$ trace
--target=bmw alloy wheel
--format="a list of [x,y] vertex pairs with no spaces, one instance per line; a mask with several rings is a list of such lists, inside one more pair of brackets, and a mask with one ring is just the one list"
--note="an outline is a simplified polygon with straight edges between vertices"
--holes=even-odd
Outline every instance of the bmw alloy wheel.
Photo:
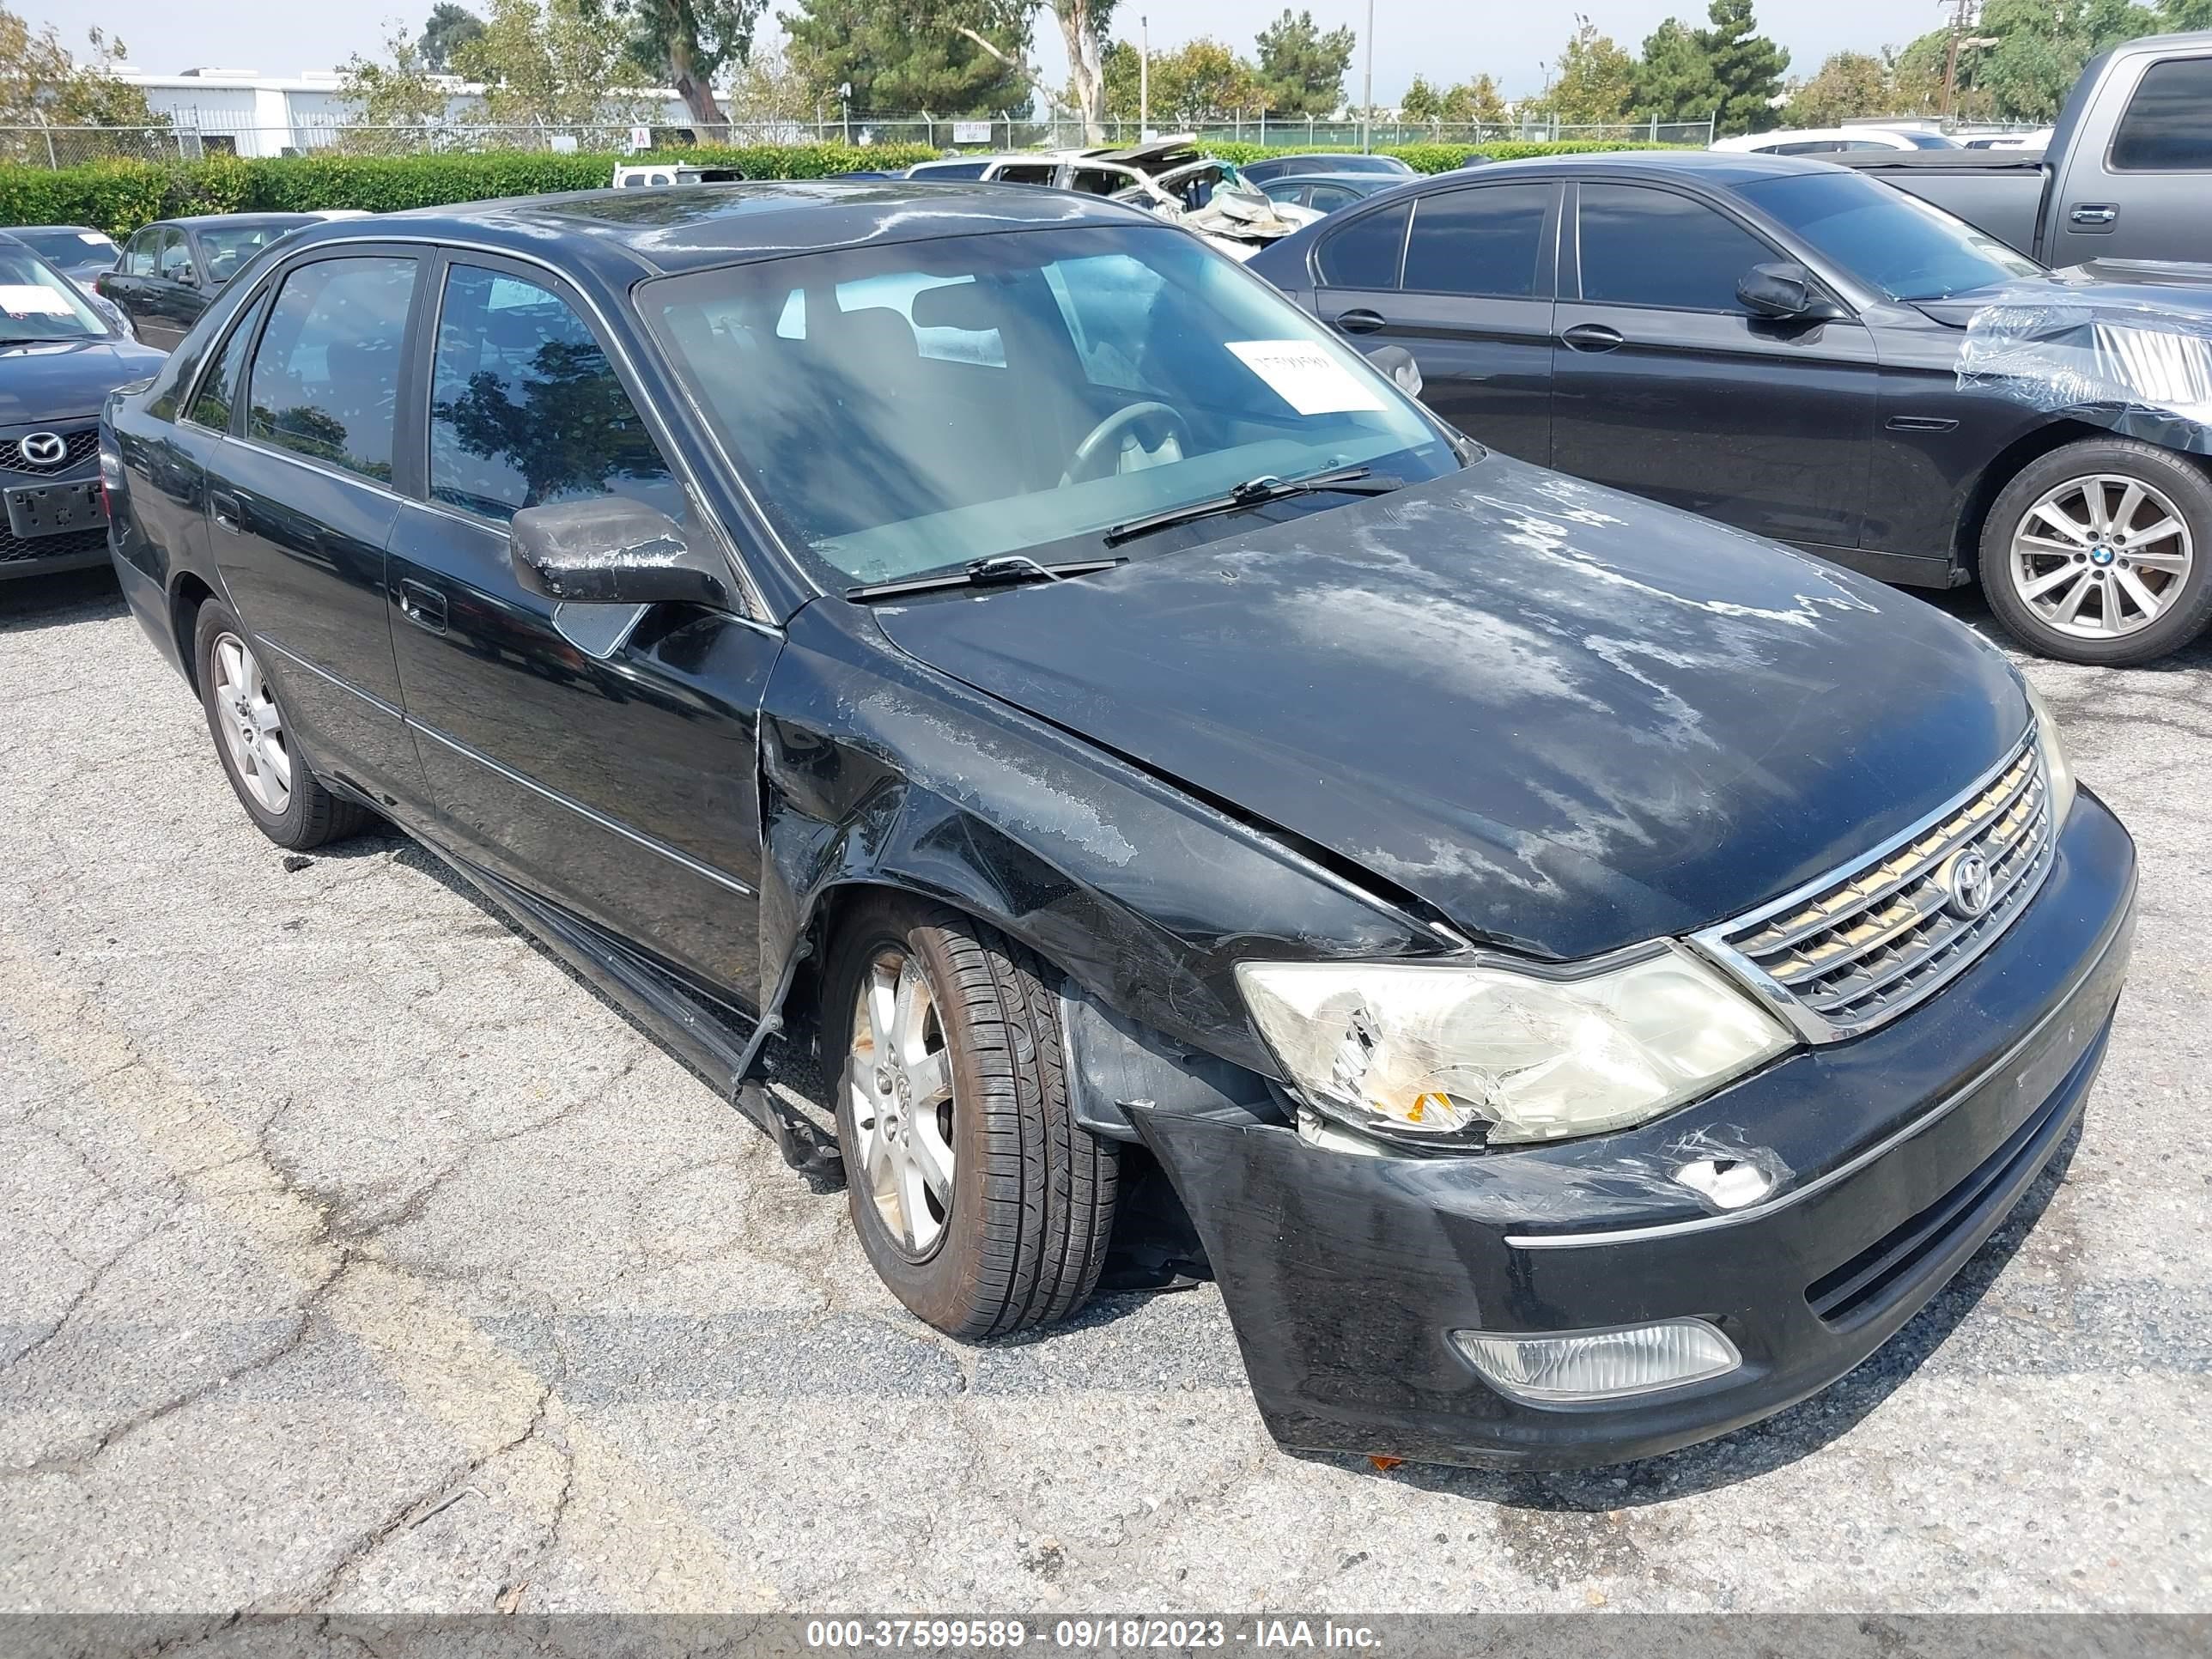
[[2180,510],[2161,490],[2139,479],[2112,474],[2098,474],[2065,481],[2045,493],[2024,513],[2013,535],[2008,574],[2017,594],[2039,620],[2059,632],[2085,639],[2112,639],[2133,634],[2154,623],[2183,592],[2194,563],[2193,539]]
[[212,651],[217,721],[238,776],[262,808],[272,816],[283,815],[289,803],[293,780],[293,761],[277,706],[260,666],[249,647],[236,634],[223,632],[215,641]]

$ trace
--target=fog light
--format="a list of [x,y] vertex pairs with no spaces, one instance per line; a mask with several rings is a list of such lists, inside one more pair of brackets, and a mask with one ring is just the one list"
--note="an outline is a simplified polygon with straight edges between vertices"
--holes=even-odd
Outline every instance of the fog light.
[[1451,1340],[1488,1382],[1510,1397],[1534,1405],[1565,1404],[1619,1398],[1677,1387],[1723,1374],[1742,1364],[1741,1355],[1726,1335],[1704,1319],[1680,1319],[1603,1330],[1518,1336],[1466,1329],[1451,1333]]

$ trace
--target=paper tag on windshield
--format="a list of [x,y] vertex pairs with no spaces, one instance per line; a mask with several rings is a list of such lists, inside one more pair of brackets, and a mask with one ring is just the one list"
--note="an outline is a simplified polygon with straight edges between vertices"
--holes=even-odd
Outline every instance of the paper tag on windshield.
[[71,314],[70,307],[61,295],[42,286],[33,284],[0,284],[0,312],[18,318],[40,315],[67,316]]
[[108,246],[110,239],[102,234],[88,232],[78,232],[80,240],[86,244],[95,246]]
[[1385,407],[1377,396],[1322,345],[1304,340],[1226,342],[1227,348],[1298,413],[1310,416],[1355,411],[1380,411]]

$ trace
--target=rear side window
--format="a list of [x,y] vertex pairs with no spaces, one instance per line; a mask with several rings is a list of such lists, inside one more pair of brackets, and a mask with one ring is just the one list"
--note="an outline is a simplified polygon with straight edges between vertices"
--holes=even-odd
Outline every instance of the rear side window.
[[1051,165],[1015,164],[1003,167],[993,176],[995,181],[1040,185],[1050,185],[1054,182],[1057,168]]
[[382,483],[391,479],[396,397],[416,267],[411,258],[378,257],[329,259],[300,267],[285,277],[253,358],[246,430],[252,438]]
[[229,431],[237,392],[243,376],[246,356],[267,302],[265,295],[254,302],[236,322],[201,382],[187,417],[195,423],[218,431]]
[[1522,298],[1534,295],[1542,231],[1554,188],[1547,184],[1479,187],[1423,196],[1416,204],[1411,236],[1407,246],[1402,286],[1407,289],[1458,295]]
[[1398,284],[1411,210],[1409,204],[1361,216],[1322,242],[1316,258],[1319,279],[1323,285],[1340,288],[1395,289]]
[[505,521],[524,507],[607,495],[634,498],[680,520],[684,516],[684,497],[593,334],[563,299],[536,283],[489,269],[456,265],[448,270],[438,331],[430,410],[429,486],[433,499]]
[[2160,61],[2146,70],[2119,124],[2111,150],[2111,167],[2119,171],[2161,172],[2212,171],[2212,56]]
[[122,262],[125,274],[141,276],[152,276],[155,267],[155,252],[161,233],[153,228],[147,228],[136,234],[129,243]]
[[1767,245],[1712,208],[1690,198],[1660,190],[1606,185],[1583,185],[1581,189],[1579,226],[1581,297],[1589,302],[1717,312],[1741,310],[1735,290],[1740,278],[1753,266],[1777,257]]
[[981,179],[989,164],[985,161],[973,161],[920,166],[914,169],[911,176],[923,180],[951,179]]

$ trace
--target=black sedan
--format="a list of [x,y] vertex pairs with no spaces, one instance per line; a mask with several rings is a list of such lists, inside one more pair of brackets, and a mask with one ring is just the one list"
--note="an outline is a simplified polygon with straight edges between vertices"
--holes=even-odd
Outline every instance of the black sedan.
[[416,836],[727,1091],[800,1162],[828,1168],[823,1143],[761,1085],[798,1044],[821,1055],[860,1243],[908,1309],[959,1337],[995,1336],[1066,1316],[1097,1284],[1125,1182],[1172,1188],[1220,1285],[1268,1424],[1287,1443],[1523,1467],[1606,1461],[1680,1445],[1775,1411],[1854,1366],[1921,1307],[2003,1219],[2081,1113],[2130,955],[2134,860],[2126,831],[2072,776],[2051,723],[2004,659],[1936,611],[1764,542],[1468,445],[1267,286],[1177,228],[1107,202],[968,185],[822,183],[599,192],[308,230],[240,276],[153,384],[109,405],[117,568],[144,630],[188,678],[246,816],[280,846],[308,848],[384,815]]
[[2212,617],[2212,407],[2205,400],[2212,296],[2203,271],[2138,266],[2052,273],[1938,210],[1843,168],[1810,159],[1713,153],[1639,153],[1504,163],[1414,185],[1273,244],[1252,267],[1363,346],[1410,349],[1431,407],[1463,432],[1525,459],[1689,509],[1895,582],[1943,587],[1979,580],[1998,619],[2032,650],[2074,661],[2114,665],[2147,661],[2187,644]]
[[167,220],[147,225],[133,234],[113,268],[96,278],[97,291],[125,311],[141,341],[166,350],[173,348],[228,282],[264,247],[293,230],[323,221],[320,215],[275,213],[208,216]]
[[1416,176],[1415,170],[1402,160],[1391,155],[1349,152],[1271,154],[1249,162],[1237,164],[1237,173],[1246,183],[1258,187],[1280,177],[1332,173],[1358,173],[1400,181]]
[[98,469],[97,421],[108,393],[119,386],[145,379],[162,361],[161,354],[139,347],[100,315],[88,294],[21,242],[0,232],[0,581],[105,563],[107,551],[106,522]]

